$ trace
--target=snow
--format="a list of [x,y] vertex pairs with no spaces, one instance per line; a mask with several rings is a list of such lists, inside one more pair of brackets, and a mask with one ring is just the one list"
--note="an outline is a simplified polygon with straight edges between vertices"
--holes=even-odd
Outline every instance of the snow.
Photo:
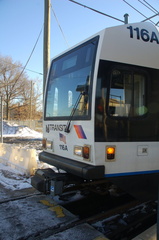
[[21,174],[21,172],[8,166],[3,165],[5,164],[0,163],[0,182],[6,189],[13,190],[18,190],[26,188],[30,188],[31,187],[30,182],[30,178],[28,178],[24,175]]
[[5,122],[3,122],[3,137],[13,137],[28,138],[28,137],[36,139],[42,138],[42,133],[40,133],[29,128],[29,127],[21,125],[22,126],[18,126],[18,125],[13,123],[13,124]]
[[[10,166],[5,164],[6,163],[0,163],[0,185],[1,185],[6,189],[14,191],[15,190],[19,190],[27,188],[31,188],[30,179],[31,178],[26,177],[26,175],[16,169],[15,169]],[[42,133],[35,131],[26,126],[19,126],[15,124],[11,124],[6,122],[3,122],[3,137],[8,138],[17,138],[27,139],[28,142],[30,138],[32,140],[30,141],[38,140],[42,140]],[[38,149],[39,148],[39,141],[35,141],[35,142],[33,146],[36,150],[36,146],[35,145],[36,142],[37,143],[38,145],[37,149]],[[35,151],[37,152],[37,162],[39,166],[38,157],[39,150],[38,150]],[[25,144],[25,148],[27,148],[29,144]],[[21,144],[18,145],[21,146]]]

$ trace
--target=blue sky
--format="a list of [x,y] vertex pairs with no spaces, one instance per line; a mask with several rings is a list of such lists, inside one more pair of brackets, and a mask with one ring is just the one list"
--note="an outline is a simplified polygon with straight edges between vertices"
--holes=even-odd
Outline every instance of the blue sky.
[[[14,62],[20,62],[24,66],[28,59],[34,46],[40,32],[43,27],[44,19],[44,0],[0,0],[0,27],[1,31],[0,36],[0,55],[5,56],[10,56]],[[60,25],[70,47],[74,45],[104,28],[123,24],[120,22],[96,13],[67,0],[51,0],[51,3]],[[145,20],[143,16],[142,16],[122,0],[75,0],[78,2],[105,13],[113,16],[122,20],[124,19],[123,14],[128,13],[129,15],[129,23]],[[35,78],[43,79],[42,75],[38,74],[39,73],[43,73],[43,30],[39,39],[39,40],[32,56],[26,68],[38,72],[37,74],[30,71],[26,71],[30,79],[37,79]],[[51,8],[51,52],[50,54],[51,58],[60,53],[68,48],[68,46],[60,30]],[[154,12],[144,6],[141,2],[145,4],[144,0],[126,0],[127,2],[140,11],[147,17],[154,15]],[[159,0],[147,0],[153,7],[159,10]],[[159,20],[159,16],[152,19],[156,24]]]

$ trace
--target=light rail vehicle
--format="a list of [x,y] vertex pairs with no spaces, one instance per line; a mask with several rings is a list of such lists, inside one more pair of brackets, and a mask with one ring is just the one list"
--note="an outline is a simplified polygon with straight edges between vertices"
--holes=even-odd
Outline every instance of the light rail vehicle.
[[44,134],[43,145],[44,149],[39,156],[39,160],[49,164],[63,171],[55,172],[48,169],[44,170],[37,170],[32,180],[32,185],[40,191],[47,193],[62,194],[66,182],[97,182],[105,179],[113,184],[139,198],[151,198],[157,195],[159,179],[159,29],[150,23],[146,22],[128,24],[104,29],[91,37],[58,56],[52,60],[47,79],[44,100],[43,133]]

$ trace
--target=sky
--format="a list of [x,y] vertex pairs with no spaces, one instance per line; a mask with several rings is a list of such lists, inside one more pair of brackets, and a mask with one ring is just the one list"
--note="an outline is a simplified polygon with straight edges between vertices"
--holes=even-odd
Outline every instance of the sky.
[[[12,58],[14,62],[20,62],[24,67],[28,60],[38,38],[40,36],[36,46],[25,70],[30,80],[38,79],[43,80],[43,42],[44,4],[44,0],[0,0],[0,55],[5,57],[8,56]],[[89,37],[99,31],[105,28],[123,24],[123,23],[108,17],[104,16],[72,2],[68,0],[51,0],[51,6],[50,10],[51,16],[51,47],[50,54],[51,58],[57,55],[83,40]],[[124,20],[124,14],[129,13],[129,23],[140,22],[146,18],[131,7],[123,0],[75,0],[78,2],[119,19]],[[155,13],[153,9],[149,9],[142,4],[148,3],[158,11],[159,9],[159,0],[125,0],[130,4],[148,18],[154,15]],[[152,19],[156,24],[159,20],[159,16]]]

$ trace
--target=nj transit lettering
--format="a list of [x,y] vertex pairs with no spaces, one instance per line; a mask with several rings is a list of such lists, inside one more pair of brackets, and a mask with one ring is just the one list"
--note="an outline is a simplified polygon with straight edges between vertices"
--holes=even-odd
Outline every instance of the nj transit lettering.
[[50,133],[48,132],[52,131],[64,131],[66,127],[66,125],[58,124],[50,124],[46,125],[46,132]]

